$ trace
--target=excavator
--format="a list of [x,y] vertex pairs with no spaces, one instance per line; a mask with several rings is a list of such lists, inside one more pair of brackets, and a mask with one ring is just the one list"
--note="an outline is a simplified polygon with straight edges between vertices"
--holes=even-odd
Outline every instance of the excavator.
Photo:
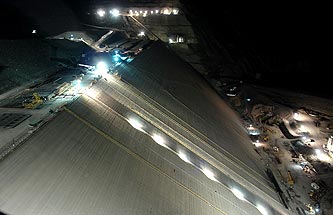
[[30,109],[34,109],[39,106],[39,105],[43,103],[43,101],[39,94],[36,92],[33,93],[33,98],[31,102],[27,103],[23,103],[24,108]]

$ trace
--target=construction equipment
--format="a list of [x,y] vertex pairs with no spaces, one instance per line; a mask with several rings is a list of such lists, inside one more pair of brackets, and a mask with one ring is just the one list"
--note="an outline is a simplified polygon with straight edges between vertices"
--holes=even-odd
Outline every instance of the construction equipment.
[[23,103],[24,108],[30,109],[34,109],[38,106],[43,103],[43,101],[40,96],[37,92],[34,92],[33,94],[33,98],[31,102],[27,103]]
[[294,186],[294,180],[291,174],[291,172],[292,171],[288,170],[288,177],[287,178],[288,184],[292,186],[293,184]]

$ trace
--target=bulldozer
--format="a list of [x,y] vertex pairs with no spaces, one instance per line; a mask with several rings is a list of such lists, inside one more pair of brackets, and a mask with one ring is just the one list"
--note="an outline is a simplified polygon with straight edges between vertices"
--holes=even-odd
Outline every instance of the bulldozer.
[[34,92],[33,94],[33,98],[31,102],[27,103],[25,103],[23,104],[24,108],[30,109],[34,109],[39,106],[39,105],[43,103],[43,101],[40,96],[37,92]]

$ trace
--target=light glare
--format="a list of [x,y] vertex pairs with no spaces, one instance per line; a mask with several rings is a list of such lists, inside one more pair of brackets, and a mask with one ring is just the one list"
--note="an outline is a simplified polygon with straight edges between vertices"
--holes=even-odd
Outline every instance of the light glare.
[[118,9],[114,9],[110,11],[111,14],[116,17],[120,15],[120,11]]
[[97,63],[96,68],[96,72],[101,75],[105,75],[107,73],[108,69],[108,67],[106,63],[102,61],[101,61]]
[[100,17],[104,17],[105,14],[105,10],[101,9],[100,8],[97,12],[97,13]]
[[331,162],[331,158],[328,154],[324,153],[321,149],[315,149],[315,152],[317,157],[320,161],[327,162]]
[[138,35],[139,36],[145,36],[145,32],[141,31]]
[[177,15],[179,11],[178,9],[173,9],[172,12],[174,15]]
[[85,94],[89,96],[90,97],[95,98],[97,95],[97,91],[91,88],[87,88],[85,91]]

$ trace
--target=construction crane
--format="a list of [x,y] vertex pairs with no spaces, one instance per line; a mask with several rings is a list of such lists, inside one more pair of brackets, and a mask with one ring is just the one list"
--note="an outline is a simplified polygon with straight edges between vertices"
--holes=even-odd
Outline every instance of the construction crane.
[[27,103],[24,103],[23,106],[28,109],[34,109],[38,106],[43,103],[43,101],[40,96],[37,92],[34,92],[33,94],[33,98],[31,102]]

